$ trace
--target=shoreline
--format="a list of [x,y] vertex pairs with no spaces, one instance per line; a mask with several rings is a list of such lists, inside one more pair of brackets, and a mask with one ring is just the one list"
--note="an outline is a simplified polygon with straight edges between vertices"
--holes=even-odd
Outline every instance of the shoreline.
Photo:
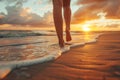
[[90,43],[96,42],[98,37],[102,34],[98,34],[100,35],[97,35],[95,39],[93,39],[90,41],[83,43],[77,43],[70,46],[66,46],[64,49],[60,50],[53,51],[53,53],[48,55],[41,58],[34,59],[32,60],[27,60],[17,61],[13,61],[7,62],[9,61],[3,61],[0,65],[0,77],[1,79],[8,75],[12,70],[18,68],[26,66],[30,66],[34,64],[34,65],[37,64],[46,62],[50,61],[55,60],[61,56],[61,54],[66,53],[64,52],[70,51],[70,48],[74,48],[74,47],[86,45]]
[[[31,69],[35,69],[36,69],[34,72],[34,70],[33,71],[33,73],[38,72],[35,74],[39,73],[37,74],[40,75],[42,74],[40,73],[44,74],[42,73],[46,74],[45,73],[50,75],[50,74],[49,72],[48,74],[49,68],[49,66],[50,68],[52,64],[52,69],[57,67],[58,69],[59,65],[58,65],[56,65],[56,61],[57,63],[58,64],[61,62],[59,61],[63,61],[64,64],[63,65],[65,66],[61,66],[61,65],[59,66],[64,67],[68,66],[68,70],[70,66],[71,67],[77,66],[75,67],[78,68],[76,67],[78,66],[72,64],[70,65],[71,60],[69,63],[68,60],[66,61],[67,60],[63,58],[62,58],[63,60],[61,60],[60,58],[65,56],[67,57],[67,58],[72,56],[75,57],[73,56],[78,57],[75,55],[74,54],[75,51],[78,55],[77,51],[78,53],[79,51],[80,50],[76,48],[84,48],[84,46],[83,47],[79,47],[81,46],[74,48],[73,48],[68,52],[67,52],[61,56],[59,56],[61,57],[57,59],[57,60],[50,62],[52,61],[40,64],[38,64],[26,67],[26,71],[25,69],[26,72],[31,74],[30,76],[31,78],[31,76],[36,77],[36,76],[32,74],[32,71]],[[15,74],[18,73],[23,72],[20,70],[25,68],[23,66],[22,68],[16,69],[5,78],[2,80],[12,80],[14,79],[10,76],[18,77],[18,75]],[[22,79],[22,78],[20,79],[22,80],[39,80],[38,77],[40,78],[41,77],[37,76],[37,79]],[[94,44],[90,44],[84,45],[86,46],[93,45],[97,45],[99,43],[99,39],[98,38],[98,42]],[[47,80],[47,77],[49,77],[49,76],[45,77],[45,76],[40,79],[45,80]],[[106,35],[111,35],[109,34],[105,34],[101,36],[100,35],[100,40],[102,36],[103,37]],[[44,67],[48,69],[47,71],[45,70],[41,70],[45,68]],[[53,79],[54,80],[63,80],[61,79],[57,78],[59,79]],[[103,80],[101,79],[91,79],[94,80]],[[81,67],[86,69],[87,66],[83,67],[85,66]],[[67,66],[64,62],[63,59],[66,63],[67,62]],[[51,72],[52,73],[54,73],[55,71],[55,74],[56,72],[56,70],[54,71],[53,69],[54,72]],[[73,79],[74,80],[80,80],[78,79]],[[39,72],[36,71],[36,70],[39,70]],[[53,74],[53,78],[55,77]],[[22,77],[24,78],[26,77],[24,76]],[[19,79],[17,79],[15,80],[21,80]],[[68,78],[66,75],[65,79],[67,77]],[[72,59],[73,61],[75,60],[73,59]],[[40,66],[41,69],[39,69]],[[71,72],[70,72],[71,74],[73,73]],[[69,79],[69,80],[73,80],[71,79]],[[98,64],[100,65],[99,62]],[[61,75],[63,74],[58,74]],[[72,74],[71,77],[73,76]],[[60,76],[55,76],[58,77]],[[82,53],[81,55],[83,55]],[[82,71],[81,69],[80,71]],[[71,68],[70,69],[71,71]],[[24,73],[24,70],[23,71]],[[74,73],[74,70],[73,71]],[[101,74],[102,76],[102,73]],[[19,77],[20,78],[20,75]]]

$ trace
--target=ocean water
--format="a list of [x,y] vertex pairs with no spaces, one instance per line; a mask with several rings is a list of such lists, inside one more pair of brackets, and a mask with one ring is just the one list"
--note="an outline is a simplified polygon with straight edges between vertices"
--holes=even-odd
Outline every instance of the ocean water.
[[[66,45],[65,48],[59,48],[58,41],[56,34],[54,31],[31,31],[26,33],[25,31],[21,32],[16,32],[18,31],[13,32],[9,32],[9,33],[6,31],[0,33],[4,34],[2,36],[2,38],[0,38],[0,78],[2,78],[6,76],[12,69],[17,68],[23,66],[28,66],[34,64],[41,63],[56,59],[57,58],[63,54],[61,53],[63,53],[70,50],[70,48],[83,45],[90,43],[96,42],[98,37],[102,34],[100,33],[95,33],[91,32],[93,33],[74,32],[70,33],[72,34],[72,40],[70,45]],[[8,34],[12,34],[12,36],[8,36]],[[6,34],[7,32],[7,36]],[[24,37],[23,35],[24,33]],[[22,34],[22,38],[21,36]]]

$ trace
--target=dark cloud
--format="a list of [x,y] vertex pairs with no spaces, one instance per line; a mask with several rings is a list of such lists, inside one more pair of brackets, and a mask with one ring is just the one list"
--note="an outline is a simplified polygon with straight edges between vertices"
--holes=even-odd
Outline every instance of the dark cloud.
[[107,14],[107,16],[105,17],[109,18],[113,18],[117,19],[115,18],[119,19],[120,17],[119,12],[120,14],[120,4],[119,6],[120,0],[78,0],[76,4],[79,6],[79,5],[83,5],[83,7],[81,7],[75,12],[73,20],[75,21],[73,21],[74,23],[83,22],[87,20],[96,19],[98,18],[97,14],[100,12],[106,12]]

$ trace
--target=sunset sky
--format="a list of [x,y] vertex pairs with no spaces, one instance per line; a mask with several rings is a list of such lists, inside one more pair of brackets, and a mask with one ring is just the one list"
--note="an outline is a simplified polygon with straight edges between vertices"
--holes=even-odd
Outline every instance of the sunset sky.
[[[40,28],[49,29],[54,29],[54,26],[52,12],[52,0],[0,0],[0,29],[42,29]],[[82,30],[83,27],[89,28],[92,30],[120,30],[120,0],[70,0],[72,1],[71,5],[72,11],[72,19],[71,26],[72,30]]]

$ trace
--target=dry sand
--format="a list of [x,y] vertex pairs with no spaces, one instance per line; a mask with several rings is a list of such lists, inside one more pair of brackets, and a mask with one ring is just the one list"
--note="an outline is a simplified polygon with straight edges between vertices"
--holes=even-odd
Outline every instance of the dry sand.
[[48,62],[47,63],[39,64],[27,67],[23,67],[18,69],[13,70],[7,77],[2,80],[120,80],[120,36],[120,32],[109,32],[100,37],[98,41],[96,43],[88,44],[87,45],[74,48],[73,48],[68,52],[64,53],[61,57],[60,56],[57,60]]

